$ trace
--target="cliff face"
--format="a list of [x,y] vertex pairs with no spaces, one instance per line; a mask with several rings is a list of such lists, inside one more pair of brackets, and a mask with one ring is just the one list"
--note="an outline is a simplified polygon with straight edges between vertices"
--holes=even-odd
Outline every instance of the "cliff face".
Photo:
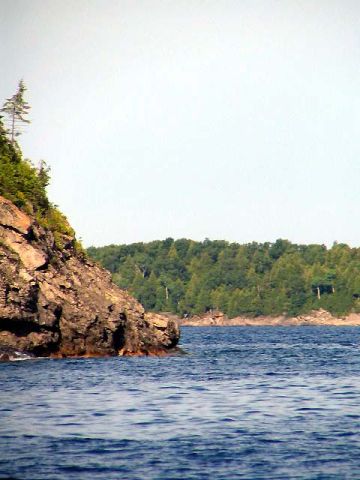
[[37,356],[87,356],[152,354],[157,355],[164,354],[176,346],[179,338],[179,330],[175,322],[160,316],[144,313],[144,309],[136,300],[113,284],[109,273],[74,249],[74,240],[70,237],[62,236],[63,249],[57,248],[52,233],[39,226],[35,220],[18,209],[14,204],[0,196],[0,352],[14,349],[31,353]]

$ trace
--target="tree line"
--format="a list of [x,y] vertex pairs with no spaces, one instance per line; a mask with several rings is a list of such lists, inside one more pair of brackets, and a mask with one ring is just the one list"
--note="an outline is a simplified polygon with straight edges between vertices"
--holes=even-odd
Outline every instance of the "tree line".
[[87,251],[90,256],[112,272],[114,282],[134,295],[149,311],[169,311],[182,315],[203,313],[213,309],[219,310],[231,317],[239,315],[276,315],[280,314],[295,315],[308,312],[313,309],[323,308],[335,314],[342,314],[360,310],[360,248],[351,248],[347,245],[335,243],[330,249],[321,244],[298,245],[280,238],[276,242],[240,244],[217,240],[213,241],[207,239],[201,242],[184,239],[176,240],[169,238],[162,241],[124,245],[112,245],[101,247],[90,247]]

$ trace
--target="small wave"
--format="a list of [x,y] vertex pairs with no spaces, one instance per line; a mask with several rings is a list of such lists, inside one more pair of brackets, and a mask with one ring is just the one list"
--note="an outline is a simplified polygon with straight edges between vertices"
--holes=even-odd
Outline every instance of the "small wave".
[[1,349],[0,352],[0,361],[4,362],[11,361],[11,362],[15,361],[19,361],[30,360],[35,358],[33,355],[19,351],[11,349],[4,349],[6,350]]

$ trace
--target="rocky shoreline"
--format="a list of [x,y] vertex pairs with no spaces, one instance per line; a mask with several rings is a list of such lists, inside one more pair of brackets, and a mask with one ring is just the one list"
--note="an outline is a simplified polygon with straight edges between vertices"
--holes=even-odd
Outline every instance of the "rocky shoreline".
[[160,315],[145,312],[141,304],[128,294],[112,283],[110,274],[79,251],[74,238],[62,235],[60,249],[51,231],[40,226],[35,218],[18,209],[12,202],[0,196],[0,358],[8,359],[12,352],[47,357],[78,357],[124,355],[163,355],[175,350],[179,339],[179,328],[176,322]]
[[335,317],[325,310],[321,309],[312,311],[308,314],[301,315],[294,317],[289,317],[284,315],[280,316],[266,316],[252,317],[240,316],[233,318],[229,318],[221,312],[211,312],[201,315],[187,318],[177,319],[178,325],[182,327],[191,326],[277,326],[360,326],[360,314],[352,313],[345,317]]

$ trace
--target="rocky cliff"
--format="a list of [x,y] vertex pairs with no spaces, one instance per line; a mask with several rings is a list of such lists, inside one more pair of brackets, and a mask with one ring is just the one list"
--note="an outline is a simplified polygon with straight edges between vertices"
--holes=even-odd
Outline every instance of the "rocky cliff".
[[84,254],[77,252],[73,238],[63,235],[61,239],[62,247],[58,247],[52,232],[41,227],[32,216],[27,215],[8,200],[0,196],[0,352],[9,352],[16,350],[40,356],[65,357],[69,356],[144,355],[162,355],[175,348],[179,338],[179,330],[175,322],[159,315],[145,314],[143,307],[133,298],[112,283],[110,273],[88,259]]

